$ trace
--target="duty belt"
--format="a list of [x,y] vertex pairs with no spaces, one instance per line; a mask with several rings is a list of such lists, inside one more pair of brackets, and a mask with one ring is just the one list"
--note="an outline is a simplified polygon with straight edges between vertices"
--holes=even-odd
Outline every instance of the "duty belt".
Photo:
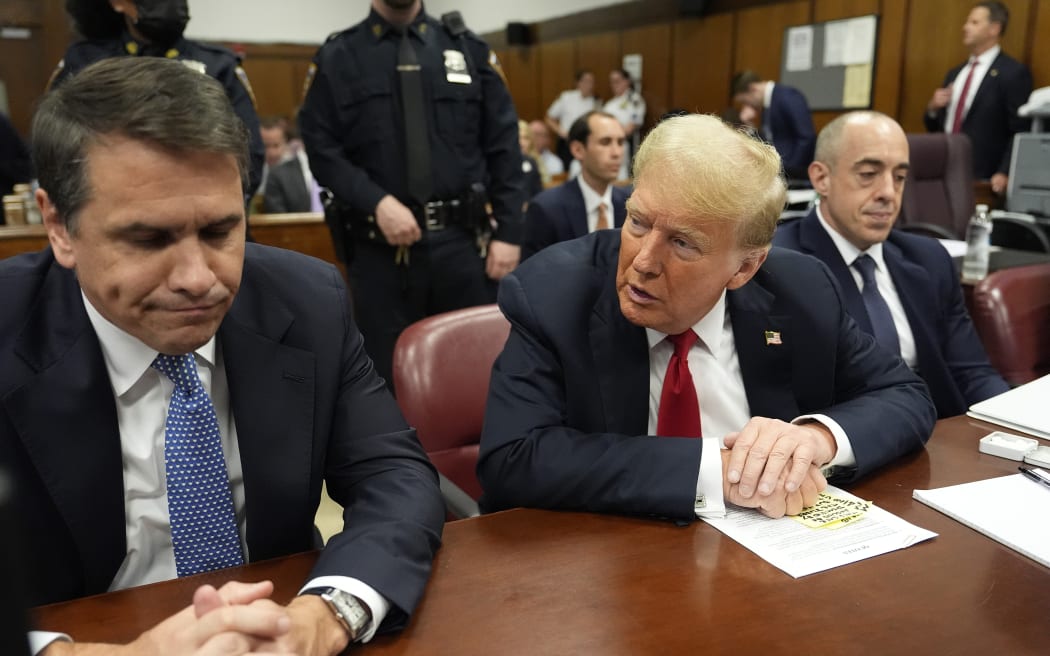
[[441,201],[431,201],[424,204],[419,214],[423,228],[428,231],[440,231],[454,225],[467,226],[469,221],[467,205],[461,198]]

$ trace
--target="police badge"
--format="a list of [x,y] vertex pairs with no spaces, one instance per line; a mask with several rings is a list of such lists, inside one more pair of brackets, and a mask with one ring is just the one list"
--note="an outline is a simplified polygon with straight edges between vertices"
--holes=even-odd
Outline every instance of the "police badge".
[[463,53],[457,50],[443,50],[447,82],[459,84],[470,84],[472,80],[468,70],[465,57]]

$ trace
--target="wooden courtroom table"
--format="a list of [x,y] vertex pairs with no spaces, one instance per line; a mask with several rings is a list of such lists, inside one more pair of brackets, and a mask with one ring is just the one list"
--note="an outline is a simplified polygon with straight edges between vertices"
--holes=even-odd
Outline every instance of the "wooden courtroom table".
[[[321,214],[302,213],[298,214],[259,214],[250,216],[249,223],[253,239],[259,243],[301,252],[338,265],[329,233]],[[24,225],[20,226],[0,226],[0,259],[23,253],[42,250],[47,244],[46,231],[42,225]]]
[[[519,509],[448,524],[424,599],[407,630],[352,650],[364,654],[514,655],[557,654],[751,654],[764,653],[865,654],[1050,654],[1050,570],[910,498],[913,489],[945,486],[1017,472],[1017,463],[977,452],[978,439],[997,427],[962,416],[939,422],[927,450],[904,459],[851,488],[853,492],[918,525],[938,533],[939,537],[905,549],[795,580],[700,521],[684,527],[652,519]],[[82,640],[125,641],[187,604],[199,583],[270,578],[277,584],[276,600],[286,603],[304,581],[315,555],[304,554],[39,608],[34,613],[38,628],[65,631]],[[1033,520],[1046,522],[1046,512],[1033,509]]]

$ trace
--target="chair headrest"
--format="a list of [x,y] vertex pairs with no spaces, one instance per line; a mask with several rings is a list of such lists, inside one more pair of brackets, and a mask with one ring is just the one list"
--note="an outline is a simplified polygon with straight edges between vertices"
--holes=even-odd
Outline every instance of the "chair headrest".
[[916,180],[923,180],[933,178],[943,178],[948,165],[948,136],[943,134],[907,134],[910,152],[909,157],[910,166],[909,173]]

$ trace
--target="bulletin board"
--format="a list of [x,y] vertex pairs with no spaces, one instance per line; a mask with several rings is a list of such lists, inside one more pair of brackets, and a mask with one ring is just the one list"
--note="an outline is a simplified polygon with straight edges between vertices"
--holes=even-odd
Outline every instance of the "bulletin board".
[[804,94],[812,110],[830,110],[835,111],[871,108],[878,29],[878,15],[872,15],[785,28],[779,83],[796,88]]

